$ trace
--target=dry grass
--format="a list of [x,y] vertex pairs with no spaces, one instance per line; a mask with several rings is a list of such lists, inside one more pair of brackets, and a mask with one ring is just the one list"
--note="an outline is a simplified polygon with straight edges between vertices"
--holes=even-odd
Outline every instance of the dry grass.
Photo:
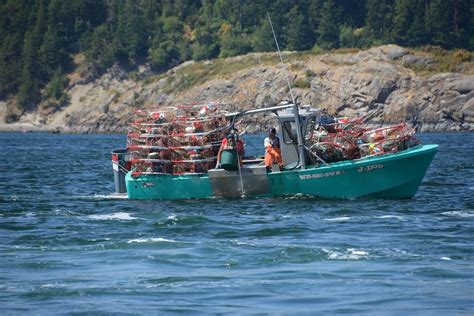
[[267,54],[248,54],[250,55],[221,59],[216,59],[211,61],[197,62],[184,67],[177,70],[175,74],[168,77],[167,81],[164,88],[164,93],[177,92],[181,92],[199,84],[201,84],[217,78],[227,78],[239,71],[253,67],[275,65],[278,61],[274,56]]
[[417,74],[426,75],[449,72],[459,72],[469,74],[474,74],[474,52],[469,51],[464,49],[446,50],[438,46],[425,46],[419,49],[411,49],[410,52],[415,55],[419,55],[433,59],[434,63],[428,66],[417,65],[413,65],[407,68],[414,70]]
[[[179,92],[183,92],[193,87],[218,78],[227,79],[237,73],[249,68],[263,66],[273,66],[279,64],[280,60],[277,53],[252,53],[247,55],[228,58],[224,58],[207,61],[196,62],[177,69],[174,74],[170,75],[164,74],[147,78],[145,84],[157,81],[163,78],[167,78],[163,89],[163,93]],[[409,50],[411,54],[421,56],[428,57],[436,61],[429,66],[419,65],[414,65],[406,66],[412,69],[419,75],[446,72],[453,72],[474,73],[474,56],[473,52],[461,49],[450,51],[434,46],[427,46],[422,48]],[[305,69],[304,63],[312,59],[317,55],[328,53],[331,54],[352,54],[362,51],[356,48],[344,48],[328,50],[323,50],[319,48],[315,50],[303,52],[284,52],[283,55],[284,62],[289,64],[289,68],[294,72],[299,72]],[[295,87],[308,88],[308,83],[314,74],[305,72],[306,78],[295,81]]]

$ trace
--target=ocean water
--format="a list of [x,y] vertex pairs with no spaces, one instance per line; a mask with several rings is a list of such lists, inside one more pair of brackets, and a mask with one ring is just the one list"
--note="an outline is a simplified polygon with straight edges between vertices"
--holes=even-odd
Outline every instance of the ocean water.
[[[333,200],[299,197],[234,200],[134,201],[114,197],[110,151],[125,145],[125,135],[54,135],[43,133],[0,133],[0,315],[19,314],[243,314],[474,315],[474,133],[419,134],[423,142],[440,144],[439,150],[416,196],[409,200],[381,200],[377,199]],[[255,136],[247,138],[247,151],[256,151],[263,140]]]

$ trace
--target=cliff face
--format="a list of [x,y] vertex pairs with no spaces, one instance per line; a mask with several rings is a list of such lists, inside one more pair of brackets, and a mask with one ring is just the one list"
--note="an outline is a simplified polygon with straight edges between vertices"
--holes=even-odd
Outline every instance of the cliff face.
[[[371,123],[386,124],[407,121],[417,126],[422,131],[474,131],[474,76],[471,71],[473,63],[468,63],[468,69],[455,73],[445,73],[418,75],[412,69],[429,66],[437,62],[428,56],[412,55],[409,51],[395,45],[388,45],[354,53],[317,55],[285,54],[284,59],[288,60],[286,65],[279,64],[276,54],[256,54],[197,63],[187,62],[161,75],[155,75],[144,66],[131,75],[116,65],[101,77],[92,81],[72,76],[67,91],[70,100],[68,105],[55,111],[49,111],[42,104],[36,112],[24,114],[15,125],[1,124],[2,129],[29,129],[60,130],[66,132],[124,132],[132,111],[138,108],[174,105],[179,102],[194,101],[219,101],[230,111],[242,110],[273,104],[285,99],[290,99],[286,78],[288,76],[294,87],[294,93],[302,104],[310,104],[341,116],[372,116]],[[266,117],[253,124],[253,130],[265,127]],[[7,105],[0,102],[0,116],[5,116]]]

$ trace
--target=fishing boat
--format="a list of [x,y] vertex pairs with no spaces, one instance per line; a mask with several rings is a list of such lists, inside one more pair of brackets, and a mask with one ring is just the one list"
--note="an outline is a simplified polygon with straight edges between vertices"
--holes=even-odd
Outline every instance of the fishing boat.
[[[276,118],[277,133],[281,140],[281,151],[284,167],[268,169],[264,164],[263,157],[243,157],[240,164],[235,152],[231,152],[221,159],[234,168],[224,168],[216,162],[216,149],[220,144],[219,138],[212,141],[208,134],[200,129],[184,129],[184,133],[178,134],[181,138],[185,137],[190,142],[176,146],[163,146],[163,142],[157,144],[156,140],[164,137],[158,127],[173,123],[162,121],[163,113],[152,112],[153,122],[138,120],[142,134],[131,133],[128,137],[139,141],[128,145],[127,149],[120,149],[112,152],[116,192],[126,192],[129,199],[158,199],[163,200],[252,197],[312,196],[322,198],[337,198],[348,199],[368,197],[387,198],[412,198],[417,191],[437,150],[438,145],[428,144],[419,144],[411,137],[402,138],[394,132],[406,127],[406,123],[394,127],[365,130],[358,130],[353,122],[337,121],[330,123],[333,133],[321,133],[321,118],[325,116],[321,111],[292,102],[236,113],[221,113],[229,124],[221,126],[213,123],[212,134],[221,137],[231,128],[236,120],[244,121],[246,116],[265,112],[272,113]],[[350,137],[357,146],[355,156],[335,159],[328,152],[341,149],[344,137]],[[191,119],[184,121],[195,127],[197,122],[208,120],[210,116],[196,117],[196,113],[207,108],[199,104]],[[170,148],[175,152],[187,152],[191,154],[178,160],[166,156],[164,152]],[[207,139],[207,143],[191,144],[191,139]],[[183,118],[175,117],[173,122],[184,122]],[[201,155],[206,150],[210,153],[206,158]],[[137,158],[137,150],[143,154]]]

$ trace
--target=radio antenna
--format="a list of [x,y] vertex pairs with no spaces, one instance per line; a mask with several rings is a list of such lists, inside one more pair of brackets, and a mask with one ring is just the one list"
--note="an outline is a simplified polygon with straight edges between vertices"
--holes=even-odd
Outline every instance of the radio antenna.
[[[267,15],[270,25],[273,35],[277,48],[281,63],[284,65],[285,65],[282,56],[277,39],[276,34],[274,30],[270,16],[267,10]],[[289,90],[292,100],[293,104],[297,105],[296,104],[296,101],[294,96],[293,93],[289,78],[289,76],[287,73],[286,78]]]
[[[288,74],[287,74],[286,78],[291,97],[292,99],[294,112],[296,131],[297,132],[298,150],[299,166],[303,169],[305,169],[306,161],[305,163],[304,142],[302,128],[299,113],[298,105],[296,104],[296,100],[293,93]],[[284,63],[280,49],[278,43],[276,36],[271,20],[271,19],[269,14],[267,10],[267,16],[269,20],[274,39],[276,44],[280,59],[282,64]],[[288,71],[289,74],[289,68]]]

